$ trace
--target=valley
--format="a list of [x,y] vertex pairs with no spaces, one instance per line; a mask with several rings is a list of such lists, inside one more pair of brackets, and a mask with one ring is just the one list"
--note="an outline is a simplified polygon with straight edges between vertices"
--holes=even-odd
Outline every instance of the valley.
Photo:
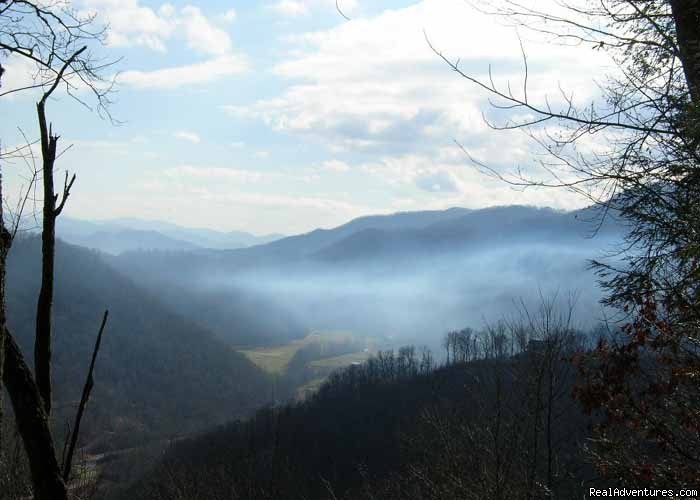
[[393,346],[388,339],[374,338],[366,338],[347,332],[314,332],[301,339],[295,340],[286,345],[266,347],[237,351],[246,356],[250,361],[273,377],[273,394],[272,399],[275,404],[283,403],[276,397],[281,388],[283,394],[291,394],[292,399],[300,401],[312,395],[328,378],[333,372],[352,366],[361,364],[380,351],[392,349]]
[[[286,345],[254,348],[256,349],[236,349],[260,368],[271,374],[281,375],[285,373],[290,362],[301,349],[308,346],[317,345],[322,357],[309,363],[313,366],[318,367],[320,362],[325,361],[327,367],[344,367],[359,359],[363,358],[363,353],[375,353],[378,347],[387,344],[377,339],[365,339],[348,332],[314,332],[301,339],[295,340]],[[365,346],[359,351],[339,356],[330,354],[338,350],[333,345],[351,345],[351,349],[360,346]],[[326,357],[326,352],[331,355]]]
[[700,499],[700,25],[700,0],[393,0],[386,2],[363,0],[0,0],[0,414],[0,500],[564,500],[626,495]]
[[[454,209],[361,218],[329,230],[319,230],[244,249],[230,250],[129,250],[116,256],[63,243],[58,246],[55,365],[58,403],[72,400],[87,360],[98,317],[103,309],[110,309],[110,318],[97,374],[96,394],[82,446],[91,452],[127,448],[133,443],[187,434],[245,415],[270,402],[277,404],[319,386],[334,370],[360,363],[378,352],[410,344],[431,349],[438,360],[443,358],[442,338],[447,331],[498,321],[517,300],[531,301],[533,289],[555,294],[563,281],[570,288],[559,291],[562,302],[570,291],[578,294],[577,313],[581,326],[591,326],[601,314],[595,277],[586,269],[587,259],[599,256],[594,249],[620,240],[620,229],[610,220],[593,239],[587,237],[586,214],[514,206],[475,210]],[[20,342],[28,348],[33,314],[31,297],[38,287],[35,258],[39,251],[39,239],[28,235],[13,245],[8,276],[8,308]]]
[[[106,488],[122,493],[161,453],[207,434],[210,429],[253,417],[260,409],[311,404],[339,374],[401,353],[436,366],[445,362],[444,334],[470,326],[477,329],[500,320],[518,299],[529,307],[537,301],[531,290],[556,297],[564,305],[569,292],[577,294],[577,324],[586,329],[596,323],[599,296],[593,275],[584,269],[602,243],[614,245],[622,231],[611,220],[597,232],[595,242],[587,237],[586,212],[572,213],[516,206],[474,210],[456,209],[361,218],[329,230],[319,230],[242,249],[173,248],[129,249],[115,254],[60,242],[57,248],[55,381],[57,403],[56,428],[69,419],[73,395],[80,382],[99,310],[110,309],[110,319],[96,374],[96,384],[80,446],[90,475],[98,472]],[[39,251],[39,239],[30,235],[17,241],[12,251],[8,276],[8,306],[19,341],[28,349],[33,313],[29,297],[37,290],[36,257]],[[110,242],[113,235],[91,234]],[[571,289],[558,290],[563,278]],[[409,354],[401,346],[414,345]]]

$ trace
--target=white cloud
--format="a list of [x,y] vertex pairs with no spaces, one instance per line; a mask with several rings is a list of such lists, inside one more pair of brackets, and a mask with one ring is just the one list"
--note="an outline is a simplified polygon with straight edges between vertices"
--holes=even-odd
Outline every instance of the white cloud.
[[32,75],[36,72],[36,65],[27,58],[11,54],[11,55],[2,61],[5,72],[3,73],[2,82],[0,89],[0,94],[11,92],[2,98],[12,98],[29,93],[29,95],[36,95],[39,91],[30,91],[12,92],[34,85],[36,82]]
[[219,56],[229,53],[232,48],[232,42],[227,32],[215,26],[204,16],[199,8],[191,6],[187,6],[181,9],[181,17],[179,22],[182,26],[189,47],[200,53]]
[[[157,51],[166,52],[168,43],[174,39],[181,40],[192,52],[209,57],[208,60],[173,67],[150,70],[129,70],[120,74],[118,78],[119,82],[132,87],[143,89],[171,89],[189,85],[200,84],[243,73],[248,69],[247,57],[234,51],[233,44],[229,33],[207,17],[198,6],[188,5],[179,8],[167,3],[161,5],[157,10],[141,5],[140,0],[81,0],[88,12],[97,13],[100,19],[109,24],[107,44],[115,46],[144,46]],[[235,19],[236,13],[235,9],[230,9],[221,16],[220,22],[231,22]]]
[[139,0],[83,0],[82,4],[89,12],[98,14],[98,20],[108,24],[107,39],[108,45],[121,47],[128,46],[143,46],[153,50],[162,52],[166,51],[166,42],[176,30],[176,23],[171,17],[174,13],[174,8],[168,4],[163,5],[160,11],[141,5]]
[[197,144],[201,142],[201,139],[199,135],[193,132],[187,131],[178,131],[173,134],[175,138]]
[[[81,0],[86,13],[95,13],[101,21],[108,25],[107,38],[108,45],[122,47],[142,46],[160,52],[165,52],[169,41],[174,38],[183,39],[191,49],[199,53],[219,56],[230,52],[232,48],[231,38],[227,32],[218,27],[203,14],[199,7],[187,5],[179,9],[170,4],[166,3],[156,10],[141,4],[139,0]],[[231,9],[224,14],[223,20],[230,23],[235,17],[235,10]]]
[[442,209],[454,206],[476,207],[522,204],[560,208],[580,208],[588,205],[590,200],[561,189],[517,190],[501,181],[485,175],[475,165],[471,164],[457,148],[453,147],[451,152],[447,149],[431,152],[431,154],[410,154],[394,156],[384,156],[372,161],[351,165],[351,171],[357,170],[370,177],[368,183],[381,186],[387,198],[400,204],[401,209],[408,210]]
[[[455,205],[475,207],[514,203],[571,207],[574,203],[568,192],[553,190],[516,191],[479,173],[451,141],[457,137],[474,156],[505,169],[529,162],[533,155],[528,138],[519,132],[493,132],[482,122],[481,111],[489,109],[483,94],[453,72],[425,45],[423,28],[437,47],[453,58],[461,56],[466,71],[483,76],[492,62],[495,80],[519,92],[523,75],[516,33],[472,11],[463,0],[416,0],[411,7],[387,11],[373,18],[353,17],[351,2],[340,0],[341,9],[354,19],[347,23],[338,17],[336,28],[273,40],[282,57],[272,62],[271,74],[259,75],[267,81],[279,79],[234,101],[243,105],[221,107],[239,119],[261,120],[294,139],[285,138],[274,150],[275,166],[257,171],[219,166],[226,155],[256,164],[257,146],[240,142],[244,135],[267,138],[256,126],[232,136],[217,151],[201,147],[203,160],[218,166],[182,165],[163,171],[157,165],[173,165],[166,150],[157,161],[146,160],[129,189],[110,199],[111,205],[160,214],[184,223],[202,213],[213,214],[210,223],[230,228],[230,224],[253,229],[290,232],[337,224],[360,215],[391,210],[440,209]],[[124,46],[150,47],[156,50],[188,49],[198,55],[176,54],[182,65],[146,71],[127,71],[119,77],[124,86],[141,89],[177,89],[228,78],[249,71],[249,61],[238,53],[227,32],[226,14],[219,10],[210,18],[205,7],[163,5],[149,9],[142,1],[90,0],[92,4],[111,5],[115,11],[124,7],[143,17],[132,26],[114,24]],[[592,52],[580,58],[575,49],[540,46],[526,39],[524,44],[530,56],[531,97],[541,99],[545,89],[556,95],[558,84],[576,91],[576,99],[588,99],[592,88],[589,73],[602,74]],[[299,0],[287,2],[314,23],[319,9],[335,9],[334,0]],[[181,139],[195,143],[200,137],[184,129]],[[272,96],[256,102],[241,100],[251,95]],[[92,200],[84,202],[84,213],[91,213]],[[134,154],[135,145],[127,143],[122,150]],[[110,153],[122,165],[121,151]],[[183,124],[172,127],[162,126],[171,133]],[[107,157],[101,150],[91,158]]]
[[201,84],[221,79],[229,76],[242,74],[248,71],[249,66],[246,58],[238,55],[227,55],[198,63],[150,71],[129,70],[119,75],[117,82],[140,89],[173,89],[193,85]]
[[[289,37],[285,40],[290,47],[288,57],[272,69],[274,74],[288,81],[288,88],[280,95],[245,106],[225,108],[230,114],[261,119],[276,130],[319,138],[333,151],[369,150],[402,153],[428,148],[456,137],[467,143],[489,145],[490,149],[502,150],[510,139],[506,135],[492,132],[482,121],[482,110],[488,110],[487,95],[452,71],[429,47],[424,37],[424,32],[429,35],[433,44],[452,59],[462,58],[462,65],[468,73],[486,77],[491,62],[496,80],[504,89],[508,82],[517,93],[522,87],[523,69],[518,38],[514,30],[499,24],[494,18],[476,12],[464,0],[424,0],[409,7],[387,11],[373,18],[358,18],[331,29]],[[560,98],[558,84],[574,93],[579,102],[587,103],[598,92],[590,75],[600,71],[600,57],[591,51],[540,44],[526,40],[526,48],[530,47],[530,98],[542,103],[547,92],[554,106]],[[490,147],[495,142],[501,147]]]
[[181,165],[161,170],[148,172],[139,180],[131,184],[128,190],[111,201],[115,206],[126,207],[136,214],[151,213],[167,219],[190,225],[203,213],[210,214],[208,223],[221,228],[240,228],[262,233],[282,231],[289,234],[310,230],[316,227],[328,227],[338,225],[354,217],[376,213],[380,210],[331,194],[322,192],[317,189],[301,191],[299,186],[308,184],[309,176],[292,176],[271,172],[263,172],[216,166],[194,165]]
[[[120,75],[119,80],[125,84],[140,88],[175,88],[179,86],[205,82],[244,72],[248,66],[245,56],[233,52],[233,45],[229,34],[207,18],[198,7],[187,5],[179,9],[168,3],[163,4],[157,9],[142,5],[141,0],[78,0],[75,5],[81,9],[81,14],[97,14],[97,21],[108,25],[106,43],[111,46],[122,47],[144,47],[159,52],[166,52],[168,43],[174,39],[180,39],[194,52],[211,57],[209,60],[173,68],[166,68],[150,71],[129,70]],[[32,74],[33,65],[19,57],[16,63],[10,58],[3,91],[33,84]],[[85,86],[77,77],[73,79],[77,90],[84,90]],[[230,19],[233,14],[230,10],[226,15]]]

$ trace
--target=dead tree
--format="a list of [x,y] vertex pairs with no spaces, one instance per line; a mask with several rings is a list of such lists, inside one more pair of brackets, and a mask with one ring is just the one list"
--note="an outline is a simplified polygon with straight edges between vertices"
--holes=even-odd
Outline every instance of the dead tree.
[[51,319],[54,283],[55,239],[56,220],[65,206],[75,179],[75,174],[69,180],[67,171],[60,201],[54,189],[54,167],[57,155],[58,136],[53,134],[52,129],[46,118],[46,101],[55,90],[66,70],[87,48],[83,47],[74,53],[66,62],[59,72],[54,83],[42,96],[37,105],[37,111],[40,130],[41,142],[43,197],[42,244],[42,277],[37,306],[34,357],[35,374],[38,387],[43,400],[46,412],[49,416],[51,412]]
[[[11,242],[11,236],[4,223],[0,222],[0,325],[6,325],[5,289],[6,263]],[[0,329],[0,471],[4,471],[4,445],[2,424],[4,420],[4,411],[3,404],[4,396],[2,392],[3,385],[5,352],[5,336]],[[3,204],[0,202],[0,221],[4,220]],[[2,200],[2,176],[0,172],[0,201]],[[2,73],[0,70],[0,84]]]
[[[57,0],[38,2],[23,0],[0,0],[0,56],[11,54],[34,63],[33,83],[20,88],[0,89],[0,97],[17,92],[41,91],[37,107],[41,147],[43,192],[42,253],[42,281],[38,300],[34,357],[35,371],[34,375],[6,324],[4,285],[6,260],[12,241],[12,235],[0,216],[0,345],[2,381],[9,394],[19,432],[29,461],[34,497],[38,500],[62,500],[67,498],[66,480],[70,477],[70,464],[59,465],[49,422],[51,407],[51,314],[54,284],[55,224],[69,196],[75,177],[66,175],[61,195],[55,192],[53,175],[58,152],[58,139],[46,117],[46,104],[54,92],[59,88],[82,104],[88,104],[74,94],[78,86],[87,87],[95,99],[97,110],[109,116],[107,109],[112,82],[104,80],[100,74],[110,63],[94,59],[90,48],[103,41],[104,30],[95,28],[94,16],[84,16],[71,9],[68,3]],[[92,383],[92,370],[99,345],[98,340],[71,440],[75,441]],[[0,190],[0,210],[4,203]],[[106,314],[98,338],[104,329]]]

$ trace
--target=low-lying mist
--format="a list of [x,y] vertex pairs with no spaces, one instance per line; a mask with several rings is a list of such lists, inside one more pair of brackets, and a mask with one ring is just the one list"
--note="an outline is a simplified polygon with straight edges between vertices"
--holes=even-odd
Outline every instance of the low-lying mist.
[[196,277],[196,288],[219,294],[248,294],[259,297],[286,311],[307,330],[343,330],[362,335],[391,337],[400,342],[411,342],[434,346],[447,331],[468,326],[477,327],[511,316],[523,307],[535,311],[543,297],[559,301],[564,310],[574,295],[576,305],[576,321],[582,327],[589,327],[604,316],[600,304],[601,292],[589,263],[591,258],[600,257],[601,241],[587,240],[577,245],[533,243],[486,247],[473,252],[456,251],[434,255],[399,256],[358,262],[305,262],[294,266],[251,269],[228,273],[206,274]]
[[575,326],[588,329],[606,316],[600,304],[602,293],[590,264],[592,259],[615,260],[608,256],[621,241],[625,228],[613,219],[600,226],[591,225],[591,211],[568,212],[513,206],[483,209],[409,213],[357,219],[335,229],[317,231],[242,250],[197,252],[132,252],[114,258],[115,265],[184,316],[194,319],[235,346],[281,345],[314,331],[347,331],[362,337],[392,338],[394,344],[411,343],[435,347],[446,332],[466,327],[479,328],[521,313],[524,308],[535,314],[542,301],[556,300],[564,313],[575,296]]

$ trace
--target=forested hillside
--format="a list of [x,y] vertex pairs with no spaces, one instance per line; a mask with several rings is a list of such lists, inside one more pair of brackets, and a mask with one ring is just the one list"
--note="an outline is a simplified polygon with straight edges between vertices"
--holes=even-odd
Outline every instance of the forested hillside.
[[523,325],[509,330],[502,324],[495,330],[476,332],[467,329],[455,335],[466,342],[451,350],[451,364],[435,369],[430,354],[419,354],[411,347],[382,352],[364,364],[335,374],[311,399],[296,405],[260,411],[252,420],[231,423],[196,439],[177,443],[154,472],[130,489],[128,498],[159,499],[172,498],[291,499],[361,499],[538,498],[550,492],[557,498],[577,498],[594,476],[586,464],[581,446],[588,439],[591,421],[571,397],[576,373],[568,359],[585,337],[553,321],[547,337],[528,337],[535,332]]
[[[248,414],[269,400],[271,387],[268,377],[248,360],[196,323],[164,307],[154,295],[146,293],[108,266],[97,252],[59,242],[57,247],[54,346],[56,427],[62,429],[73,417],[85,378],[102,312],[109,308],[110,314],[95,374],[95,387],[88,411],[81,442],[93,451],[137,445],[162,438],[182,435]],[[26,352],[32,352],[37,293],[40,275],[40,239],[36,237],[17,238],[13,245],[8,264],[7,290],[9,325]]]

